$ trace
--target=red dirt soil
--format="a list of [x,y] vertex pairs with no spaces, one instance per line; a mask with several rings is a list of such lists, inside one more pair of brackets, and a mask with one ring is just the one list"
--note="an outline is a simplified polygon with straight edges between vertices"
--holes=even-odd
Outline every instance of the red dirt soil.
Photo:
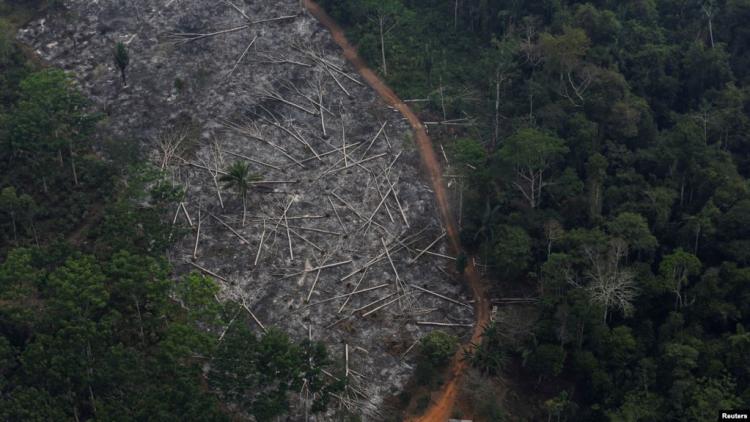
[[[331,32],[334,40],[342,49],[345,57],[354,67],[361,76],[379,95],[387,103],[396,109],[407,119],[414,131],[419,153],[430,180],[443,224],[446,229],[451,248],[457,255],[461,250],[459,234],[450,209],[440,164],[433,148],[433,144],[423,124],[417,116],[366,64],[359,56],[355,48],[351,45],[338,25],[317,3],[311,0],[301,0],[309,13]],[[458,395],[459,383],[467,365],[463,358],[463,350],[479,343],[484,328],[490,321],[490,309],[485,287],[473,264],[473,260],[469,258],[464,275],[475,300],[475,322],[471,338],[454,356],[450,364],[449,377],[442,386],[441,390],[434,393],[432,403],[423,415],[406,418],[410,422],[445,422],[450,418]]]

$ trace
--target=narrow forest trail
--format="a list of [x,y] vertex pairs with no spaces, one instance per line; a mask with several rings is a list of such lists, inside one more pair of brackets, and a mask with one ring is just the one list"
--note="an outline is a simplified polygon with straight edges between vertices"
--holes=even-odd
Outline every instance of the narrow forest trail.
[[[355,48],[349,42],[338,24],[313,0],[301,0],[308,12],[330,31],[334,40],[342,49],[345,57],[355,68],[361,76],[388,104],[396,109],[407,119],[414,131],[419,153],[423,164],[429,176],[443,224],[446,230],[452,251],[457,254],[461,251],[459,233],[449,205],[446,186],[442,177],[442,170],[431,140],[418,116],[395,94],[359,56]],[[455,354],[450,365],[448,378],[442,386],[441,390],[434,393],[432,403],[423,415],[409,418],[409,422],[445,422],[450,418],[459,390],[459,382],[468,364],[462,359],[464,350],[479,342],[484,328],[490,321],[490,308],[485,287],[473,264],[473,260],[469,259],[464,274],[475,300],[475,322],[470,341]]]

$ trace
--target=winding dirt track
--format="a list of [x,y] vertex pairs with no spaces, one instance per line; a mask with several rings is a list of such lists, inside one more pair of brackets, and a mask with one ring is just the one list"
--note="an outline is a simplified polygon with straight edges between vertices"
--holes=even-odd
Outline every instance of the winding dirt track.
[[[457,255],[461,250],[459,234],[450,209],[441,168],[431,140],[419,118],[365,63],[359,56],[355,48],[351,45],[338,25],[317,3],[311,0],[302,0],[307,11],[329,30],[335,42],[342,48],[344,55],[366,82],[390,105],[398,110],[409,122],[415,133],[416,141],[423,165],[429,176],[443,224],[446,229],[451,248]],[[450,365],[449,376],[440,391],[433,394],[433,402],[423,415],[406,419],[415,422],[446,422],[450,417],[457,397],[460,378],[466,368],[466,363],[462,360],[463,353],[460,349],[454,356]],[[480,341],[484,327],[490,322],[490,309],[483,283],[470,258],[464,275],[475,299],[475,323],[470,341],[462,347],[467,348]]]

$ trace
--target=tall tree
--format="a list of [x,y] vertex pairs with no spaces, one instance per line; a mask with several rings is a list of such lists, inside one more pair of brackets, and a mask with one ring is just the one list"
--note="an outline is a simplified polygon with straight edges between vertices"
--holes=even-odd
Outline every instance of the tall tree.
[[627,255],[627,243],[621,239],[611,239],[606,250],[601,250],[595,246],[584,245],[584,254],[588,264],[588,268],[584,273],[584,277],[588,280],[588,284],[582,285],[578,282],[571,279],[571,283],[586,290],[592,303],[602,308],[602,320],[606,323],[610,310],[618,310],[627,316],[633,311],[633,302],[638,293],[634,280],[634,272],[622,267],[622,261]]
[[598,153],[594,153],[589,158],[586,166],[587,178],[587,184],[589,208],[589,219],[596,222],[600,217],[603,203],[602,199],[603,184],[605,179],[608,163],[605,157]]
[[639,214],[630,212],[623,212],[607,224],[607,230],[610,235],[624,239],[630,248],[639,252],[651,252],[658,246],[658,242],[656,238],[650,231],[646,219]]
[[496,240],[493,246],[493,260],[502,274],[509,275],[520,275],[527,267],[530,260],[532,242],[530,237],[523,228],[517,226],[505,225],[500,225],[495,228]]
[[118,42],[115,47],[113,55],[115,64],[120,72],[123,84],[127,86],[126,75],[126,70],[130,62],[129,52],[125,44],[121,42]]
[[585,32],[578,28],[565,27],[563,33],[557,36],[546,33],[540,36],[539,43],[545,62],[545,67],[559,77],[559,94],[566,98],[575,106],[582,106],[584,101],[584,94],[590,86],[595,75],[595,67],[584,65],[583,58],[589,49],[591,42]]
[[371,19],[375,24],[377,28],[379,36],[381,57],[381,67],[384,76],[388,77],[388,69],[386,55],[386,37],[395,27],[403,17],[405,11],[400,1],[396,0],[363,0],[363,7],[371,14]]
[[513,135],[506,139],[498,153],[499,160],[513,169],[516,176],[513,186],[523,195],[530,208],[537,208],[541,202],[543,188],[550,184],[545,179],[545,174],[555,162],[559,160],[569,151],[563,140],[535,129],[527,128],[518,131]]
[[225,187],[235,189],[242,200],[243,212],[242,225],[244,226],[246,218],[246,199],[252,183],[253,182],[261,180],[261,176],[250,173],[250,171],[248,163],[243,161],[236,161],[227,169],[226,174],[220,177],[220,181],[225,182]]
[[683,292],[683,290],[691,276],[697,275],[700,271],[702,265],[699,259],[695,256],[681,249],[677,249],[672,253],[665,256],[659,264],[659,272],[666,286],[675,296],[675,308],[679,309],[685,305],[688,301]]
[[37,207],[32,197],[27,194],[18,195],[15,188],[11,186],[5,188],[0,191],[0,212],[5,214],[10,220],[13,238],[14,242],[18,242],[18,221],[25,221],[29,223],[29,226],[36,240],[36,233],[33,218]]
[[41,170],[55,159],[63,166],[63,151],[67,148],[72,170],[73,181],[77,184],[77,176],[75,160],[76,151],[87,147],[98,116],[87,112],[88,101],[76,88],[72,79],[61,70],[47,69],[30,75],[20,83],[20,99],[8,117],[6,145],[9,162],[20,160],[31,164]]

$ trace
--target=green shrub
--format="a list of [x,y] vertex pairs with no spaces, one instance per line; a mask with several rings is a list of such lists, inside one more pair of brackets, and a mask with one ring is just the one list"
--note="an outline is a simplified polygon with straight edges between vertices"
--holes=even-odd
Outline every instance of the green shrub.
[[456,350],[458,342],[456,337],[439,330],[435,330],[422,338],[420,351],[422,359],[429,361],[434,367],[441,367],[448,363]]
[[493,324],[486,328],[482,335],[482,341],[470,354],[469,358],[472,365],[483,373],[489,375],[497,375],[503,370],[509,359],[509,355],[505,345],[501,341],[500,334],[496,326]]

